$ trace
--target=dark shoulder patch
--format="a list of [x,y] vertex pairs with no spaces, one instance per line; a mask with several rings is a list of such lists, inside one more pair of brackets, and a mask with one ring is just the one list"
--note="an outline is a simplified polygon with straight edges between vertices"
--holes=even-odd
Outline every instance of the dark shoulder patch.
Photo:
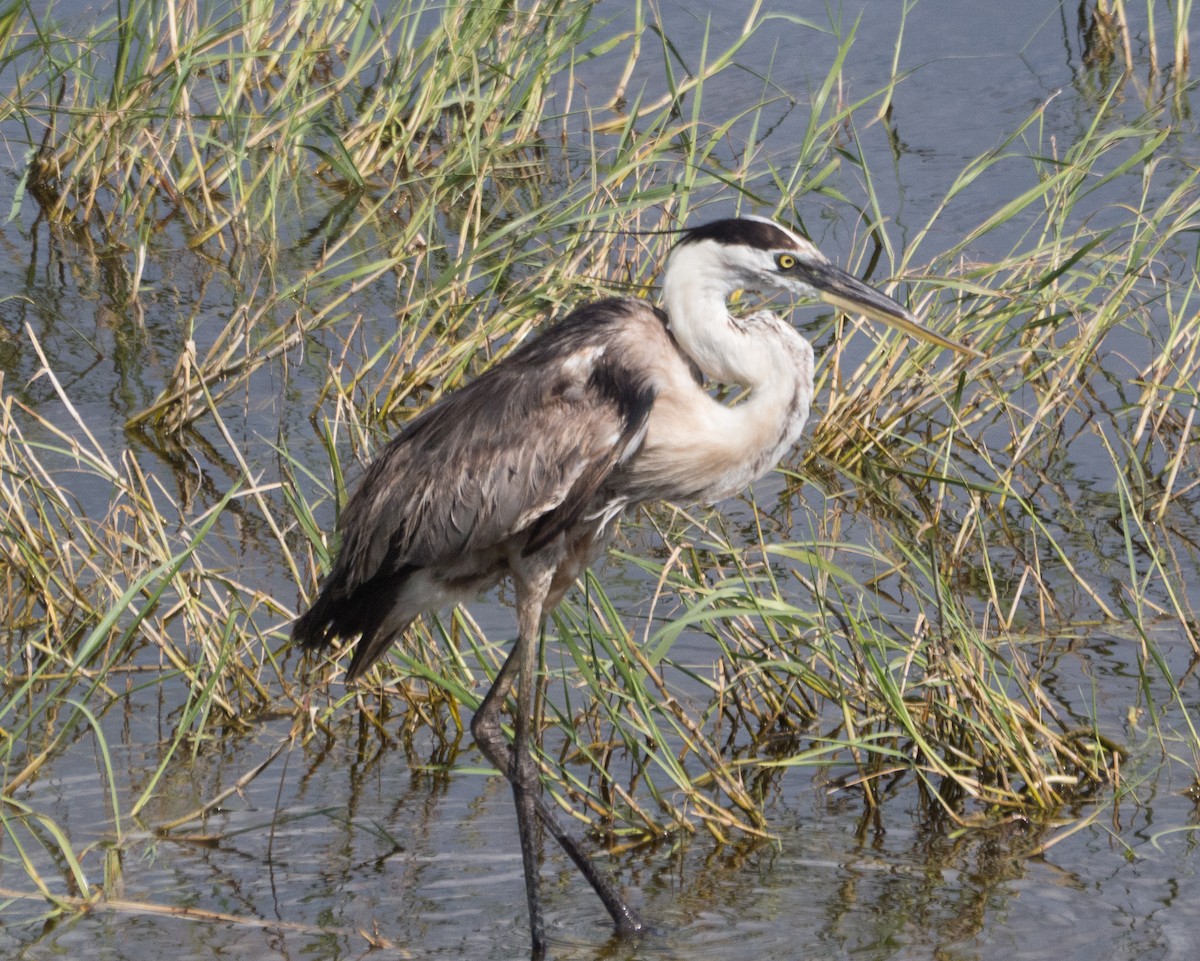
[[769,221],[747,218],[729,218],[711,222],[691,229],[685,232],[680,243],[685,244],[708,240],[727,245],[743,245],[765,250],[786,249],[794,246],[792,238],[787,232]]
[[636,433],[647,417],[656,397],[656,392],[640,371],[605,358],[594,366],[589,378],[588,385],[602,403],[610,405],[617,413],[622,425],[622,433]]

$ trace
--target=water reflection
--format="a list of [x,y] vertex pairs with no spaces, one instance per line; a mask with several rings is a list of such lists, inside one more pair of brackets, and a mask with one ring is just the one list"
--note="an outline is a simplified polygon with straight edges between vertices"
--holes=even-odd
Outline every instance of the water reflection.
[[[985,831],[958,832],[954,819],[909,788],[873,809],[856,790],[830,789],[827,780],[795,770],[779,781],[772,819],[777,838],[720,845],[702,837],[678,838],[620,856],[610,865],[656,925],[655,933],[634,946],[612,939],[590,891],[561,853],[548,847],[543,872],[554,956],[565,958],[911,958],[1184,957],[1200,922],[1193,855],[1197,837],[1184,830],[1156,840],[1154,824],[1197,824],[1195,802],[1170,790],[1147,790],[1139,806],[1100,812],[1082,831],[1010,818]],[[528,950],[521,867],[508,788],[502,779],[464,772],[482,765],[474,751],[426,738],[357,741],[346,720],[334,739],[292,747],[267,771],[198,824],[126,844],[123,902],[42,928],[29,924],[41,909],[36,900],[9,902],[1,943],[12,957],[33,958],[65,950],[124,959],[219,956],[341,959],[367,956],[369,942],[391,945],[386,956],[512,958]],[[201,804],[288,738],[280,724],[173,766],[148,824]],[[83,775],[41,783],[36,800],[79,837],[107,832],[105,786]],[[134,779],[154,765],[153,741],[127,745],[128,775]],[[191,916],[172,919],[170,912],[186,906]]]

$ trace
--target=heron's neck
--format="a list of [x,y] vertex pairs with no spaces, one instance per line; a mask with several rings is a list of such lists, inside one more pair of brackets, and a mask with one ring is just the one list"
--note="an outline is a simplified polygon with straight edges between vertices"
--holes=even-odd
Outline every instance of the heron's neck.
[[[664,304],[675,341],[712,381],[749,388],[749,397],[731,407],[721,404],[700,390],[686,416],[705,427],[687,440],[689,451],[673,451],[668,457],[689,480],[677,485],[698,499],[712,502],[732,494],[773,467],[798,439],[808,415],[813,391],[813,354],[810,344],[788,323],[768,311],[735,320],[725,304],[729,288],[718,283],[668,283],[664,284]],[[654,470],[672,470],[655,462]],[[703,275],[684,272],[685,278]]]
[[749,396],[732,405],[722,404],[686,374],[659,395],[652,410],[645,444],[628,470],[634,499],[664,497],[713,503],[735,493],[771,469],[797,441],[808,414],[813,387],[813,354],[810,346],[786,321],[766,312],[735,320],[725,306],[726,289],[690,284],[680,287],[677,282],[664,284],[664,304],[676,345],[713,381],[749,388]]
[[743,386],[757,393],[764,391],[792,394],[796,386],[797,371],[790,350],[779,350],[779,339],[802,339],[787,325],[774,325],[769,329],[749,318],[735,320],[728,308],[729,284],[719,279],[678,283],[668,274],[664,286],[664,304],[672,334],[682,351],[694,361],[707,378],[720,384]]

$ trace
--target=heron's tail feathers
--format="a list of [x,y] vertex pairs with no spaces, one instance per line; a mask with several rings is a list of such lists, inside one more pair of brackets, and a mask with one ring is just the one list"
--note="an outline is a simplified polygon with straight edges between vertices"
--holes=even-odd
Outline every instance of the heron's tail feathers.
[[346,677],[346,681],[353,681],[367,671],[380,658],[420,612],[409,612],[401,602],[402,589],[413,568],[405,567],[397,571],[379,575],[348,590],[335,570],[325,582],[309,610],[293,622],[291,636],[292,642],[306,649],[323,650],[333,646],[337,639],[358,637]]
[[334,597],[331,591],[323,590],[314,601],[307,612],[293,621],[291,631],[291,639],[293,643],[307,649],[322,650],[331,646],[340,635],[335,614],[335,603],[338,599]]

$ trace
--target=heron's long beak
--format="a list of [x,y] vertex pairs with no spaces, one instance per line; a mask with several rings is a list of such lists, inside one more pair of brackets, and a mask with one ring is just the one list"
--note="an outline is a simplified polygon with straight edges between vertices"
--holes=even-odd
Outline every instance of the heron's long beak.
[[931,330],[920,322],[914,315],[893,299],[830,263],[804,265],[804,280],[815,289],[821,300],[852,313],[858,313],[891,326],[919,339],[977,358],[984,356],[976,350]]

